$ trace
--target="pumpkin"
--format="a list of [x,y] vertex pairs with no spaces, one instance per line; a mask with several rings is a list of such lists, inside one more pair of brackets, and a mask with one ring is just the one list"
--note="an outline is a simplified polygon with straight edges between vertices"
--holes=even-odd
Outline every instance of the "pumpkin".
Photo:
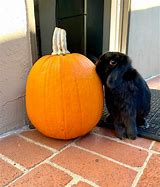
[[53,36],[53,53],[42,57],[34,64],[29,74],[26,87],[26,107],[28,116],[31,122],[40,132],[49,137],[60,139],[71,139],[80,136],[84,135],[90,131],[97,123],[100,119],[103,109],[103,94],[102,85],[98,76],[95,70],[95,65],[86,57],[80,54],[76,53],[70,53],[67,49],[66,38],[66,34],[65,30],[56,27]]

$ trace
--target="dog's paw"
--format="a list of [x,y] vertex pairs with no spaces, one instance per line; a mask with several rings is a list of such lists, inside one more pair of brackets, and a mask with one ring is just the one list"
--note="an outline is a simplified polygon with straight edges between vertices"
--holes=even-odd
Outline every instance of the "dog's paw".
[[115,125],[114,128],[115,126],[116,137],[122,140],[126,138],[127,137],[126,134],[125,128],[121,125]]
[[137,138],[137,134],[135,133],[130,133],[128,134],[127,135],[128,139],[135,140]]
[[123,140],[127,138],[126,133],[116,133],[116,137],[120,139],[121,140]]

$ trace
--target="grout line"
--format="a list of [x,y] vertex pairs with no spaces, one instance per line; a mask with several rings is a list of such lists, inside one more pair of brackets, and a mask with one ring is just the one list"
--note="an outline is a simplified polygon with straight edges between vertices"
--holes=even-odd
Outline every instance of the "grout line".
[[5,161],[5,162],[10,164],[24,173],[26,173],[28,170],[23,166],[18,163],[17,163],[14,161],[5,156],[0,153],[0,158]]
[[55,153],[45,160],[44,159],[44,163],[50,164],[52,166],[57,168],[71,176],[73,179],[65,186],[68,187],[69,187],[73,185],[79,183],[77,182],[81,181],[85,182],[93,186],[94,187],[99,187],[98,185],[91,181],[86,179],[81,176],[76,174],[68,169],[65,168],[53,162],[51,162],[52,157],[53,158],[68,148],[74,145],[76,141],[77,141],[82,138],[76,138],[75,140],[63,148],[59,151],[55,152]]
[[[150,147],[148,149],[146,148],[135,145],[134,145],[130,143],[125,142],[117,138],[113,138],[108,136],[103,135],[93,132],[92,134],[99,136],[99,137],[114,141],[122,144],[128,145],[128,146],[143,150],[148,152],[157,153],[155,154],[160,154],[160,152],[159,152],[149,149]],[[151,146],[153,142],[152,142],[150,146]]]
[[138,172],[139,171],[139,167],[134,167],[120,162],[111,158],[100,154],[94,151],[92,151],[82,147],[75,144],[73,146],[78,148],[82,150],[90,153],[100,157],[102,158],[110,161],[117,164],[127,168]]
[[0,158],[9,163],[15,167],[23,171],[23,174],[14,180],[10,182],[7,186],[12,184],[34,169],[43,164],[47,163],[59,169],[61,168],[62,171],[71,173],[73,178],[66,186],[66,187],[70,187],[70,186],[75,184],[81,181],[85,182],[95,187],[98,187],[98,185],[86,179],[81,176],[74,173],[67,169],[63,168],[63,167],[51,162],[50,159],[51,159],[66,149],[72,146],[76,147],[85,151],[101,157],[108,160],[138,172],[138,173],[132,185],[133,187],[137,184],[140,177],[143,173],[143,171],[147,164],[150,158],[153,153],[160,154],[160,153],[152,150],[151,149],[153,146],[155,142],[155,141],[152,142],[148,150],[144,148],[127,143],[122,141],[118,139],[113,138],[100,135],[96,133],[91,133],[101,137],[115,141],[121,143],[123,143],[132,147],[133,147],[147,151],[149,154],[145,161],[144,165],[140,168],[141,167],[133,167],[126,164],[124,164],[111,158],[107,157],[93,151],[80,147],[74,143],[80,139],[81,139],[81,137],[74,140],[69,144],[63,148],[59,151],[42,144],[34,141],[30,139],[25,137],[22,135],[17,135],[20,137],[26,140],[39,146],[43,147],[52,151],[53,153],[53,154],[38,164],[27,170],[27,169],[14,161],[0,154]]
[[120,139],[115,137],[116,138],[112,137],[114,138],[107,136],[103,135],[93,132],[92,134],[96,135],[103,138],[117,142],[123,144],[136,148],[147,151],[149,150],[146,148],[141,147],[136,145],[134,145],[130,143],[125,142],[121,140]]
[[64,186],[67,187],[72,187],[73,185],[77,185],[80,180],[78,179],[77,181],[77,178],[73,178],[67,185]]
[[81,138],[78,138],[74,140],[70,143],[64,147],[60,150],[54,153],[50,159],[51,159],[62,152],[66,149],[74,145],[74,143],[80,139]]
[[28,126],[24,126],[24,127],[16,129],[17,130],[13,130],[2,134],[0,134],[0,139],[5,138],[11,135],[16,135],[27,130],[31,130],[27,128],[29,127]]
[[95,183],[89,180],[82,177],[83,176],[78,175],[67,169],[53,162],[47,161],[47,163],[56,168],[66,173],[71,176],[74,180],[73,183],[74,181],[77,182],[82,181],[87,183],[95,187],[99,187],[100,186]]
[[134,180],[131,186],[132,187],[136,187],[144,171],[144,170],[146,167],[152,155],[152,153],[149,153],[145,161],[143,166],[141,168]]
[[151,146],[150,144],[149,150],[151,150],[155,143],[155,141],[152,141]]
[[[133,182],[131,187],[136,187],[140,179],[143,174],[144,170],[146,167],[153,153],[151,152],[150,151],[143,165],[135,178]],[[155,142],[156,141],[152,141],[151,146],[150,144],[149,150],[151,150]]]
[[[41,165],[47,163],[47,161],[51,159],[58,154],[70,146],[70,144],[68,144],[68,145],[59,151],[56,150],[56,152],[53,152],[53,154],[44,160],[37,164],[31,168],[25,171],[25,173],[23,173],[23,174],[12,181],[6,186],[8,186],[14,183],[18,180],[22,178],[22,177],[30,172]],[[29,142],[31,140],[27,138]],[[12,159],[11,162],[13,162]],[[20,136],[22,136],[21,134]],[[34,143],[33,141],[32,143]],[[39,147],[39,144],[38,145]]]
[[33,140],[33,139],[28,138],[22,135],[18,135],[19,137],[27,141],[28,142],[32,143],[39,146],[43,148],[45,148],[53,152],[53,153],[57,152],[57,150],[46,145],[45,145]]
[[151,151],[153,150],[151,150],[155,143],[155,141],[152,141],[151,146],[150,144],[149,150]]
[[160,76],[160,74],[156,74],[158,75],[155,75],[145,79],[145,81],[147,81],[151,80]]
[[48,158],[49,160],[52,156],[53,155],[50,156],[41,162],[37,164],[31,168],[30,168],[24,173],[20,176],[15,179],[8,184],[7,187],[11,185],[16,182],[16,181],[20,179],[27,174],[41,165],[47,162],[45,162]]

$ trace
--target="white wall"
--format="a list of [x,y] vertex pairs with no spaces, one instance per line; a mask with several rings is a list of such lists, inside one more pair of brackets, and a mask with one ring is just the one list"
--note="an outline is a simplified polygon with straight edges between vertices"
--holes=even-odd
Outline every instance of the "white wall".
[[160,0],[132,0],[131,3],[130,25],[129,29],[128,48],[128,55],[132,58],[134,67],[136,67],[145,79],[146,78],[159,74],[160,74]]
[[25,91],[26,79],[32,63],[31,56],[31,52],[29,34],[27,28],[27,21],[26,14],[27,16],[26,8],[26,4],[25,0],[7,0],[1,1],[0,12],[0,134],[16,128],[21,127],[25,124]]

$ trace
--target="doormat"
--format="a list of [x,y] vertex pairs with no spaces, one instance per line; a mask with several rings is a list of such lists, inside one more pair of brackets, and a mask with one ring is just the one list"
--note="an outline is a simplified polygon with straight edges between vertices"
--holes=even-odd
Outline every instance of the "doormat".
[[[149,114],[146,118],[147,126],[143,126],[137,127],[138,132],[138,136],[139,136],[151,139],[158,141],[160,141],[160,90],[150,89],[151,93],[151,110]],[[101,119],[99,123],[98,122],[98,126],[107,128],[112,129],[113,129],[113,126],[111,124],[107,123],[105,123],[106,116],[108,115],[108,112],[105,105],[104,110],[104,111]]]

